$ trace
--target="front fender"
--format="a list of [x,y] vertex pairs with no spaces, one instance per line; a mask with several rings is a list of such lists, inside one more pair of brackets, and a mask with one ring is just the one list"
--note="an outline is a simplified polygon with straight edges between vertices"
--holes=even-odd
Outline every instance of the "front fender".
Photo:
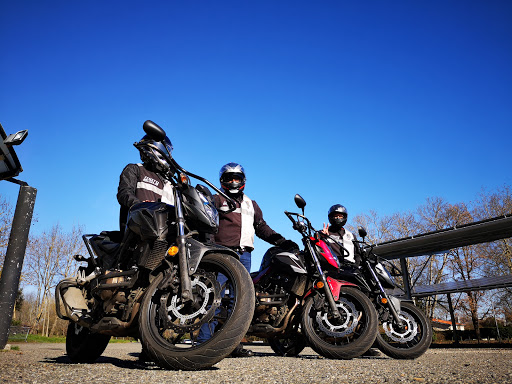
[[[353,283],[347,281],[335,279],[330,277],[327,277],[326,279],[330,290],[333,295],[335,301],[339,300],[340,291],[342,286],[347,286],[354,287],[358,289],[359,289],[359,286]],[[317,289],[313,287],[304,295],[304,299],[312,294]]]
[[239,261],[239,254],[229,248],[220,245],[214,244],[204,244],[194,239],[189,238],[186,245],[189,257],[188,262],[189,272],[189,276],[196,272],[200,262],[204,256],[209,253],[221,253],[228,254],[234,257]]
[[357,288],[359,287],[356,284],[342,280],[332,279],[334,278],[328,277],[326,279],[330,290],[332,293],[335,301],[339,300],[340,290],[342,286],[349,286]]

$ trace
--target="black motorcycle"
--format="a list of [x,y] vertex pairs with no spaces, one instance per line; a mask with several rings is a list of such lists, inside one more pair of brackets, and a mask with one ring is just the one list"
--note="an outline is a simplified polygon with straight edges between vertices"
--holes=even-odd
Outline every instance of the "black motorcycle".
[[339,260],[324,241],[320,237],[304,214],[305,201],[297,194],[294,199],[303,214],[287,212],[284,214],[293,222],[293,228],[301,234],[305,251],[285,251],[277,247],[270,248],[265,254],[259,271],[251,274],[256,292],[256,307],[248,334],[267,339],[271,347],[279,356],[296,356],[308,344],[318,353],[324,357],[336,359],[349,359],[359,356],[371,347],[376,337],[378,324],[377,315],[372,304],[366,295],[354,284],[335,277],[339,271]]
[[[218,228],[218,215],[210,190],[204,185],[191,186],[189,176],[202,181],[226,198],[232,209],[236,206],[231,199],[207,180],[185,170],[176,163],[169,150],[165,152],[152,146],[165,160],[166,165],[160,175],[174,186],[174,206],[159,202],[142,202],[130,208],[124,235],[119,232],[103,232],[99,235],[83,235],[90,257],[75,255],[76,261],[84,261],[88,264],[79,268],[78,276],[61,281],[56,288],[56,306],[59,317],[70,321],[67,332],[66,349],[68,357],[75,363],[93,362],[102,354],[112,336],[129,336],[139,338],[148,357],[162,367],[171,369],[196,370],[212,366],[229,354],[240,342],[251,323],[247,313],[254,312],[254,292],[250,275],[239,261],[236,253],[211,241]],[[148,120],[142,125],[146,134],[155,141],[163,143],[167,135],[159,126]],[[201,327],[209,326],[213,331],[212,338],[202,343],[195,342]]]
[[355,283],[366,293],[373,303],[377,311],[380,324],[375,346],[388,356],[398,359],[413,359],[422,355],[430,346],[432,339],[432,330],[430,322],[422,311],[416,307],[412,301],[400,299],[387,293],[385,289],[393,289],[397,286],[392,276],[399,273],[390,274],[382,263],[387,263],[390,269],[397,269],[392,264],[379,258],[373,251],[373,246],[365,242],[366,230],[362,227],[358,227],[359,236],[363,239],[359,244],[361,259],[361,265],[357,267],[346,264],[340,269],[339,278]]

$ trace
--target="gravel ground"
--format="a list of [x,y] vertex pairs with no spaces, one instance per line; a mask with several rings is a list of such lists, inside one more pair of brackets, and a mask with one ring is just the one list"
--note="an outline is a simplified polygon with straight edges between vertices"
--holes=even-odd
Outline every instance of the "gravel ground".
[[431,349],[421,357],[412,361],[394,360],[382,355],[378,357],[362,357],[351,360],[330,360],[320,357],[308,347],[298,358],[277,357],[269,347],[261,345],[249,347],[255,352],[255,357],[245,358],[226,358],[210,369],[202,371],[170,371],[138,363],[137,359],[142,346],[138,343],[110,344],[100,359],[94,364],[72,364],[66,355],[64,344],[16,344],[20,350],[0,351],[0,383],[167,383],[213,383],[217,384],[228,383],[351,383],[512,383],[512,349]]

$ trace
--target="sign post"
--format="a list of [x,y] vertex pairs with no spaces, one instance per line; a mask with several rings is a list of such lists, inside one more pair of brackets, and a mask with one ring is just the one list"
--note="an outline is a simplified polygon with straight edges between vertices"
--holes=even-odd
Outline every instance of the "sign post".
[[7,249],[5,259],[0,278],[0,350],[5,348],[7,342],[14,309],[15,302],[18,291],[20,277],[30,228],[37,190],[21,180],[14,179],[22,170],[21,165],[12,146],[21,144],[28,134],[28,131],[21,131],[11,135],[7,136],[3,128],[0,123],[0,180],[6,180],[20,185],[20,189],[12,225]]

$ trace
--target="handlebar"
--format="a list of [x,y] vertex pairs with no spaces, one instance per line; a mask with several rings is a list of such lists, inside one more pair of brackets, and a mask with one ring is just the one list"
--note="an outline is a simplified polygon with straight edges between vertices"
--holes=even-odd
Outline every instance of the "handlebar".
[[225,198],[227,203],[229,206],[229,210],[225,211],[227,213],[234,211],[236,209],[236,205],[235,201],[224,192],[222,191],[206,179],[200,176],[187,171],[176,162],[174,158],[170,158],[172,164],[175,168],[188,176],[199,180],[203,182],[213,189],[219,194]]
[[[230,209],[224,212],[228,213],[233,211],[236,209],[236,205],[235,201],[231,198],[224,192],[215,186],[209,181],[201,176],[194,174],[186,170],[178,164],[175,160],[170,154],[171,153],[166,153],[159,148],[150,144],[145,144],[150,146],[153,149],[159,152],[163,156],[167,159],[174,169],[169,168],[168,173],[177,173],[178,171],[183,173],[190,177],[197,179],[205,183],[219,194],[225,198],[227,203]],[[135,146],[137,149],[138,147],[136,144]]]
[[[312,231],[313,232],[317,232],[312,226],[310,220],[302,214],[285,211],[284,212],[285,214],[290,220],[293,224],[293,229],[297,230],[299,232],[304,235],[310,235]],[[298,218],[296,220],[294,216]],[[303,220],[299,220],[299,218],[301,219]]]

